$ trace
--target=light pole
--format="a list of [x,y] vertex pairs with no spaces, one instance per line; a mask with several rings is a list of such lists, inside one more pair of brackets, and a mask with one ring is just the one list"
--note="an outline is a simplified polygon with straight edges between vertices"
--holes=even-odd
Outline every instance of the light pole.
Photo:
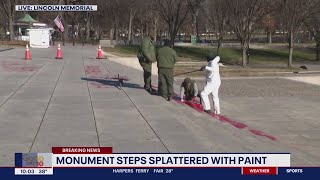
[[83,24],[85,28],[84,32],[82,34],[82,46],[84,46],[86,39],[86,23],[87,19],[85,18],[83,18],[83,20],[84,24]]

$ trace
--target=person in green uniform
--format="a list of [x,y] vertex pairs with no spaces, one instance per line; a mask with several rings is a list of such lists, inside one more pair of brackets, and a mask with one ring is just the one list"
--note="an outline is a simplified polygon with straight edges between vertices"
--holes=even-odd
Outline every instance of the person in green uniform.
[[173,75],[174,71],[174,68],[176,61],[177,56],[175,50],[173,50],[170,46],[171,44],[169,40],[165,40],[164,43],[164,47],[160,48],[157,52],[156,57],[157,61],[158,73],[158,87],[159,89],[158,94],[168,101],[170,101],[172,96],[174,92],[173,87],[174,79]]
[[155,46],[152,41],[151,38],[152,38],[152,34],[149,33],[147,37],[144,38],[140,46],[139,51],[137,56],[140,64],[143,69],[144,87],[149,93],[155,93],[155,91],[152,87],[151,83],[152,67],[152,63],[156,62],[155,51]]

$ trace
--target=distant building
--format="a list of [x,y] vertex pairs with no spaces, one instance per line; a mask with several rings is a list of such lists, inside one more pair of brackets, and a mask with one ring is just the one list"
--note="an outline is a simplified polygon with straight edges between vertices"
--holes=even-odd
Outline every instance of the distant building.
[[34,27],[39,22],[33,19],[29,14],[25,14],[24,17],[23,17],[19,19],[14,23],[15,39],[16,40],[29,41],[29,35],[27,31],[27,29]]
[[29,14],[25,14],[22,18],[18,19],[14,24],[15,34],[15,39],[18,40],[25,41],[29,41],[30,46],[33,47],[40,47],[46,48],[50,46],[51,38],[52,40],[51,35],[53,30],[52,28],[48,28],[47,24],[43,23],[41,23],[33,19]]

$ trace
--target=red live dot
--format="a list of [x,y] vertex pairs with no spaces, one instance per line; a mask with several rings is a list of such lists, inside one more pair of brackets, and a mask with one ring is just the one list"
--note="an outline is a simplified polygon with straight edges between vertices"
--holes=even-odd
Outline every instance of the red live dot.
[[40,162],[38,162],[38,166],[43,166],[44,164],[42,161]]
[[276,175],[278,174],[278,170],[277,167],[243,167],[242,170],[242,175]]

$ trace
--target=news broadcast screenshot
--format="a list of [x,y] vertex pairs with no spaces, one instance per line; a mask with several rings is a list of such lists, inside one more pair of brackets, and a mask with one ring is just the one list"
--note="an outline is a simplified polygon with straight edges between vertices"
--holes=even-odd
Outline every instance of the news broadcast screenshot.
[[159,179],[164,180],[199,179],[319,179],[320,149],[320,0],[0,0],[0,179],[92,179],[96,178],[111,179]]

